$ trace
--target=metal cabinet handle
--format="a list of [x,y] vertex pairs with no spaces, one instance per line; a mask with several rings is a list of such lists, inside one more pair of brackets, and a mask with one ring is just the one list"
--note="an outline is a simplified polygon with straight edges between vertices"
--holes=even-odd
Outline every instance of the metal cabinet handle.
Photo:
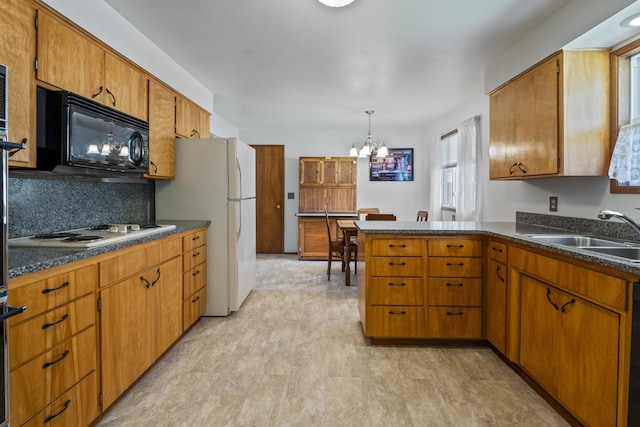
[[192,274],[193,278],[194,277],[200,274],[200,270],[198,270],[193,273]]
[[407,245],[405,244],[399,245],[389,244],[388,247],[391,248],[406,248]]
[[449,248],[464,248],[464,245],[460,244],[461,245],[455,245],[447,244],[446,247]]
[[194,303],[198,301],[199,299],[200,301],[200,296],[197,296],[196,298],[192,300],[192,303]]
[[496,252],[501,253],[503,252],[503,250],[499,248],[493,247],[491,249]]
[[451,287],[461,287],[465,285],[462,283],[454,284],[450,283],[446,283],[446,285],[444,286]]
[[157,271],[157,276],[155,280],[151,283],[151,286],[153,286],[160,280],[161,274],[160,268],[158,268]]
[[69,316],[68,314],[64,314],[60,319],[60,320],[50,323],[46,323],[42,325],[41,329],[43,329],[43,330],[60,323],[66,320]]
[[465,313],[461,311],[459,312],[446,312],[446,315],[450,315],[455,316],[462,315]]
[[199,240],[200,238],[199,234],[198,236],[193,237],[192,240],[193,241]]
[[406,283],[399,283],[397,284],[390,282],[389,281],[388,286],[406,286]]
[[391,266],[402,266],[406,265],[406,262],[397,263],[391,262],[387,263]]
[[500,266],[496,266],[496,274],[500,281],[504,283],[505,283],[505,281],[504,277],[501,276],[500,271]]
[[67,357],[70,352],[69,350],[65,350],[59,358],[55,360],[48,362],[44,363],[42,367],[44,369],[45,369],[61,361],[65,358]]
[[560,310],[559,309],[558,305],[551,300],[550,296],[551,292],[550,288],[547,288],[547,292],[546,295],[549,302],[556,310]]
[[146,288],[148,288],[152,285],[150,283],[144,276],[140,276],[140,280],[144,282],[145,282],[146,286]]
[[393,315],[404,315],[407,313],[404,311],[389,311],[388,314]]
[[57,287],[53,288],[44,288],[46,289],[42,290],[42,294],[46,294],[54,291],[62,289],[70,285],[68,281],[65,281],[63,284]]
[[154,169],[154,173],[157,173],[158,172],[158,168],[156,164],[152,161],[150,161],[151,167],[152,165]]
[[568,306],[575,303],[576,302],[575,298],[572,298],[569,302],[565,303],[561,308],[561,312],[565,313],[566,311],[567,306]]
[[56,413],[48,416],[44,419],[45,424],[46,423],[52,420],[66,411],[69,406],[71,402],[71,399],[68,399],[64,404],[62,409]]
[[192,257],[196,257],[200,255],[200,252],[195,252],[197,253],[192,254]]
[[446,266],[464,266],[464,263],[460,262],[461,263],[446,263]]
[[107,88],[105,88],[106,92],[111,96],[112,100],[112,105],[115,109],[116,105],[116,99],[113,93]]
[[103,89],[104,89],[103,86],[100,86],[98,92],[94,94],[91,95],[92,100],[93,99],[95,98],[102,93]]

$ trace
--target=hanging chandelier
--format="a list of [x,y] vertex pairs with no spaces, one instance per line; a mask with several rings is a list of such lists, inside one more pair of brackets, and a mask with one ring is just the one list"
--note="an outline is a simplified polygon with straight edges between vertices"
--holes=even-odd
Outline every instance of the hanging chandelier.
[[332,7],[342,7],[347,5],[353,2],[355,0],[319,0],[321,3],[327,6]]
[[376,111],[372,110],[365,110],[365,112],[369,117],[369,125],[368,134],[366,138],[364,143],[358,148],[356,144],[352,144],[349,156],[354,157],[367,157],[373,155],[378,158],[383,158],[388,156],[388,150],[384,142],[376,143],[372,141],[371,124],[371,115]]

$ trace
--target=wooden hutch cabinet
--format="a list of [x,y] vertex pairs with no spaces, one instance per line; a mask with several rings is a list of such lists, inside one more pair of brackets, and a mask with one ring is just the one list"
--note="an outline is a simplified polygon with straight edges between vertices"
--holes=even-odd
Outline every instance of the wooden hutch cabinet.
[[298,224],[299,228],[299,238],[298,253],[299,259],[326,259],[328,254],[328,239],[324,214],[325,210],[331,214],[330,222],[333,235],[337,235],[336,219],[356,219],[356,213],[357,163],[355,158],[349,157],[300,157],[300,163]]

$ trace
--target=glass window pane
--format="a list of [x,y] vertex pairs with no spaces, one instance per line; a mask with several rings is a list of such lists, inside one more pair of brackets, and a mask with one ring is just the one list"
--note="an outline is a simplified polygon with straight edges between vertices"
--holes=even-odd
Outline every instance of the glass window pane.
[[458,136],[457,132],[453,134],[446,137],[441,140],[441,157],[443,166],[448,165],[455,165],[457,162],[457,154]]
[[443,168],[442,179],[442,206],[446,207],[455,208],[455,191],[456,167],[450,167],[446,168]]

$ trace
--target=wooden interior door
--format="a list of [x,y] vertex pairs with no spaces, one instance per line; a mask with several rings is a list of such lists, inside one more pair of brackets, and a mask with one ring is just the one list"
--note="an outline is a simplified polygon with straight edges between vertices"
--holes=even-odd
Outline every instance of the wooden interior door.
[[284,145],[251,145],[256,151],[256,253],[284,253]]

